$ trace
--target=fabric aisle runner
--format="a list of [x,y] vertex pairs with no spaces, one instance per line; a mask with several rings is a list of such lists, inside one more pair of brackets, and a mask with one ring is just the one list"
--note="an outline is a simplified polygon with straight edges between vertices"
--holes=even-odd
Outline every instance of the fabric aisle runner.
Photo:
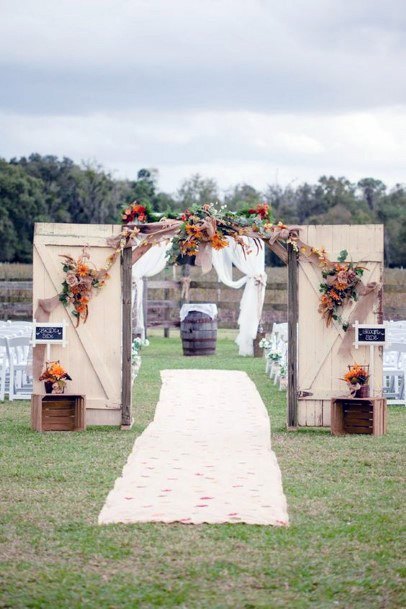
[[271,446],[269,417],[257,389],[245,372],[221,370],[166,370],[161,372],[162,386],[154,420],[137,440],[120,477],[109,494],[99,516],[99,524],[149,522],[179,522],[189,524],[239,522],[254,524],[284,526],[288,525],[287,505],[283,490],[280,470]]

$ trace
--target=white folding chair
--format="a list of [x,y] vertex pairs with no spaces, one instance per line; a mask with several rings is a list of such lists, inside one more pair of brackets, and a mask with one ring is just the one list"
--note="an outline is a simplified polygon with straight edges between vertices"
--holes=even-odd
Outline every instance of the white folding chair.
[[387,348],[384,352],[384,363],[383,367],[384,385],[384,394],[388,400],[388,404],[401,404],[406,405],[405,381],[406,373],[406,342],[402,342],[396,343],[394,342],[389,344]]
[[6,376],[8,368],[8,361],[7,338],[0,336],[0,401],[4,401],[5,397],[6,389]]
[[1,327],[0,330],[0,336],[9,337],[21,336],[29,334],[23,329],[21,329],[9,327]]
[[9,366],[9,400],[12,401],[15,399],[30,399],[32,392],[32,379],[29,374],[28,369],[28,357],[30,345],[30,336],[20,336],[16,337],[6,337]]
[[284,340],[284,336],[280,341],[278,347],[278,352],[280,353],[281,357],[277,364],[276,370],[274,376],[274,383],[281,389],[283,384],[282,379],[286,376],[285,372],[287,365],[287,357],[288,345],[287,340]]
[[276,346],[276,336],[277,328],[278,324],[274,323],[272,327],[271,335],[266,336],[267,346],[264,350],[265,366],[265,373],[269,375],[271,368],[271,360],[269,355],[273,350]]

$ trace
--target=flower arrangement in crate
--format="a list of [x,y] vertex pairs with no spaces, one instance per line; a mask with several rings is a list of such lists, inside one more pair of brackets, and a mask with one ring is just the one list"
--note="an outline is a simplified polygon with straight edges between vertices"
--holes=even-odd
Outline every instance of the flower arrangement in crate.
[[40,381],[44,381],[45,389],[46,393],[60,394],[64,393],[67,381],[73,380],[72,379],[67,372],[60,363],[60,360],[47,362],[44,371],[39,378]]
[[369,375],[369,365],[361,365],[356,363],[348,367],[348,371],[341,380],[346,382],[352,397],[369,397],[369,387],[368,383]]

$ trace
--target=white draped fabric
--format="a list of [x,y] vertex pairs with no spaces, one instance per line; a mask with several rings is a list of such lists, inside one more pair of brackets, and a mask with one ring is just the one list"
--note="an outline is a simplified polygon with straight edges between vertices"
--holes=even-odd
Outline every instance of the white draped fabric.
[[[145,339],[145,325],[143,309],[143,277],[151,277],[161,272],[165,267],[167,263],[166,254],[171,245],[171,242],[156,244],[148,250],[132,267],[132,277],[136,287],[135,293],[136,301],[136,308],[137,324],[138,328],[141,332],[142,339]],[[134,305],[134,289],[132,295]]]
[[[220,250],[212,250],[213,265],[221,282],[230,287],[237,289],[245,286],[240,303],[240,313],[238,319],[239,331],[236,341],[239,347],[239,354],[245,356],[253,355],[253,341],[256,337],[259,323],[261,319],[266,284],[265,261],[265,249],[262,242],[257,244],[251,239],[243,237],[250,249],[250,253],[246,253],[233,239],[228,239],[229,246]],[[172,243],[168,242],[155,245],[133,265],[132,275],[136,288],[136,303],[137,325],[141,332],[142,338],[145,339],[145,325],[143,311],[143,277],[150,277],[159,273],[165,268],[167,261],[166,254]],[[233,264],[245,275],[241,278],[233,281]]]
[[[253,341],[256,337],[259,323],[261,319],[266,284],[265,261],[265,249],[262,242],[257,244],[251,239],[245,237],[244,239],[250,248],[250,253],[246,253],[234,240],[229,239],[229,246],[220,250],[212,250],[213,265],[218,275],[219,280],[228,286],[237,289],[245,286],[244,292],[240,302],[240,312],[238,320],[239,332],[236,341],[239,347],[239,354],[245,356],[253,355]],[[232,267],[233,263],[245,276],[234,281],[232,275]]]
[[195,311],[203,313],[207,315],[212,319],[217,318],[218,312],[217,305],[214,303],[187,303],[183,304],[180,310],[180,320],[183,321],[191,311]]

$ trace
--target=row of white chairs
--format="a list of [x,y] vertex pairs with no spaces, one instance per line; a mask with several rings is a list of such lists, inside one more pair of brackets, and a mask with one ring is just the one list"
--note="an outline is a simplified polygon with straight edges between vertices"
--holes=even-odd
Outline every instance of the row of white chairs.
[[406,367],[406,321],[390,321],[385,322],[387,343],[384,350],[383,363],[384,385],[384,394],[388,400],[388,404],[401,404],[406,405],[406,393],[405,389]]
[[[387,344],[384,349],[383,362],[383,393],[387,398],[389,404],[406,404],[406,321],[386,321]],[[287,359],[288,345],[288,323],[273,324],[271,335],[264,340],[264,353],[266,360],[265,370],[276,385],[281,389],[286,388]]]
[[31,369],[32,367],[32,349],[30,345],[32,330],[32,324],[29,322],[3,322],[0,322],[0,401],[3,401],[7,393],[10,401],[17,399],[30,399],[32,394],[33,386]]

